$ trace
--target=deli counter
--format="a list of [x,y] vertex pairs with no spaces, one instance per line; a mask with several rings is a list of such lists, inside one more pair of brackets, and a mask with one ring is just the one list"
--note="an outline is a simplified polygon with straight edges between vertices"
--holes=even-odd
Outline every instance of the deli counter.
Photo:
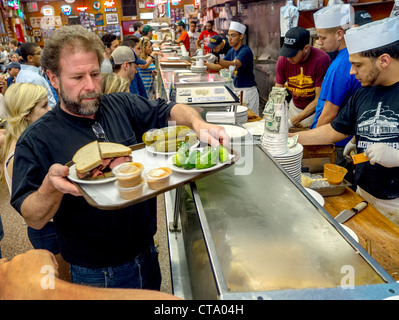
[[[293,179],[281,165],[259,144],[237,142],[230,146],[241,155],[240,160],[232,166],[184,186],[165,193],[165,201],[173,294],[184,299],[205,300],[218,299],[222,300],[241,299],[261,300],[272,299],[385,299],[399,294],[399,285],[371,256],[323,207],[297,180]],[[173,84],[173,71],[161,72],[165,94]]]

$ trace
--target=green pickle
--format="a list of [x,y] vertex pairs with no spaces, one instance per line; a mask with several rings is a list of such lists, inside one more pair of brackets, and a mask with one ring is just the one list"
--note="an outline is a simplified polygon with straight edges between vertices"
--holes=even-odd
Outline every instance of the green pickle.
[[217,149],[219,154],[219,161],[223,163],[228,161],[229,159],[229,153],[227,149],[227,148],[222,145],[219,145]]
[[190,170],[196,167],[196,164],[199,162],[200,158],[200,151],[196,150],[195,150],[191,152],[188,159],[186,163],[183,167],[187,170]]
[[157,141],[163,141],[172,140],[180,137],[184,137],[192,129],[188,128],[190,127],[178,125],[180,126],[171,126],[158,129],[153,129],[148,131],[143,134],[142,138],[143,142],[147,145],[150,145]]
[[208,146],[204,148],[200,156],[199,162],[195,164],[196,169],[200,170],[209,168],[217,164],[218,162],[218,154],[214,148]]

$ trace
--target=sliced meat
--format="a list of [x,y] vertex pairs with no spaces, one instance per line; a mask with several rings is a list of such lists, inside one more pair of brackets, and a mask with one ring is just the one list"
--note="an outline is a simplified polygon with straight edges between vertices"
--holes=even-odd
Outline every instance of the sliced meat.
[[118,157],[113,160],[109,165],[109,166],[111,170],[116,166],[122,163],[129,162],[133,161],[131,156],[125,156],[123,157]]

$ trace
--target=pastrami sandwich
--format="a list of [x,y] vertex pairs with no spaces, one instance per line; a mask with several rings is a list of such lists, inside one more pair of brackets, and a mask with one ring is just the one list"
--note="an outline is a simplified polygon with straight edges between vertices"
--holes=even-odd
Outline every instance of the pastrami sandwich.
[[132,161],[131,153],[132,151],[130,148],[120,144],[108,142],[102,142],[94,141],[79,149],[75,154],[72,160],[75,165],[76,173],[79,179],[100,179],[113,176],[112,172],[112,168],[119,164]]

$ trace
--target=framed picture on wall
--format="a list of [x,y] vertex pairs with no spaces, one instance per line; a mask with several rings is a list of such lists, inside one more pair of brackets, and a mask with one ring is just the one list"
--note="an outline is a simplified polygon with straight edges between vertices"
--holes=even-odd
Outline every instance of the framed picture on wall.
[[95,23],[97,26],[101,26],[104,25],[103,16],[103,14],[95,14]]
[[107,25],[110,24],[117,24],[119,23],[118,18],[118,14],[116,13],[110,13],[106,14],[106,21]]

